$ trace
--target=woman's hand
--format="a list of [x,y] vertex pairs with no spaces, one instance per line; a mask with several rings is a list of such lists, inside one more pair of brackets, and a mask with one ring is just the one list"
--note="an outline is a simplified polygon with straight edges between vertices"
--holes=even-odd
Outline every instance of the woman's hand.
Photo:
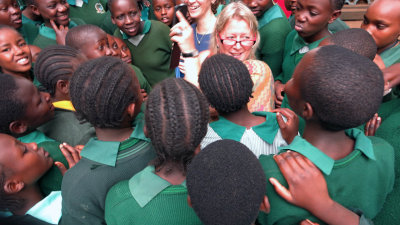
[[171,28],[170,33],[171,40],[174,42],[177,42],[180,48],[182,53],[188,53],[192,52],[196,50],[194,42],[193,30],[191,26],[180,11],[179,10],[176,14],[180,22]]

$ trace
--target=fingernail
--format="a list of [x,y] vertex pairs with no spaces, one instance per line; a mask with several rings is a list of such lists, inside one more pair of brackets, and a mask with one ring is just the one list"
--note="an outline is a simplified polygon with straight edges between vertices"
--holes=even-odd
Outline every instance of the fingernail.
[[306,222],[309,224],[313,224],[311,225],[315,224],[313,223],[308,219],[306,219]]

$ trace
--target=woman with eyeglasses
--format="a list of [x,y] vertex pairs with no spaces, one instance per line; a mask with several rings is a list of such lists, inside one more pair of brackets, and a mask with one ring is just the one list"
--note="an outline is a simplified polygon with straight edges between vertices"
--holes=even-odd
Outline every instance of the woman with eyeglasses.
[[243,62],[249,70],[254,84],[252,97],[248,105],[250,111],[270,111],[274,108],[273,97],[274,99],[273,79],[271,71],[267,64],[255,59],[255,53],[260,39],[257,27],[258,23],[256,18],[248,7],[240,2],[232,2],[224,8],[217,18],[214,29],[211,35],[210,46],[209,51],[204,51],[199,54],[195,49],[194,44],[191,39],[190,25],[179,15],[181,22],[172,28],[170,35],[172,41],[176,41],[180,46],[184,59],[184,63],[180,65],[185,71],[185,79],[198,86],[197,80],[202,62],[209,56],[219,53],[227,54],[236,58]]

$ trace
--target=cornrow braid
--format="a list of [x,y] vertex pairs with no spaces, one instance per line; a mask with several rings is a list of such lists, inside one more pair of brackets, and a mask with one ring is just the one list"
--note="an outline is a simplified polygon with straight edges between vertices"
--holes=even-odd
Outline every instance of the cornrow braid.
[[57,81],[62,80],[69,80],[72,75],[80,63],[83,58],[83,56],[79,51],[68,46],[59,45],[55,45],[46,48],[42,50],[38,56],[37,60],[34,67],[34,73],[37,79],[51,96],[55,95]]
[[223,54],[217,54],[207,59],[206,59],[202,65],[199,75],[199,84],[202,91],[207,98],[209,102],[218,112],[223,113],[235,112],[244,107],[249,102],[252,92],[253,84],[248,70],[242,62],[230,56]]
[[138,102],[140,93],[139,84],[134,72],[129,66],[121,60],[114,57],[105,56],[103,57],[91,60],[84,63],[77,69],[71,79],[70,86],[70,94],[71,100],[76,110],[79,119],[84,119],[91,123],[94,127],[103,128],[119,128],[124,118],[124,112],[129,104]]
[[207,126],[209,114],[207,101],[200,91],[194,86],[182,79],[169,78],[154,87],[147,100],[147,107],[145,116],[146,126],[148,132],[148,136],[151,140],[157,154],[157,158],[153,163],[157,168],[167,162],[171,162],[175,163],[181,167],[182,171],[186,172],[187,166],[193,157],[194,152],[207,132]]

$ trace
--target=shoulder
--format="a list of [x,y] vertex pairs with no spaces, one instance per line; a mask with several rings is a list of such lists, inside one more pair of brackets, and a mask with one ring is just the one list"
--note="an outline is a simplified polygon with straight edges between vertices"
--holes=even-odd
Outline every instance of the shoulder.
[[129,188],[129,180],[124,180],[117,183],[113,186],[110,189],[107,194],[106,201],[106,211],[111,210],[119,204],[124,201],[133,197],[130,193]]
[[151,25],[150,32],[165,33],[169,34],[170,30],[170,28],[166,25],[163,23],[159,21],[153,20],[149,20],[151,21]]
[[376,159],[384,161],[388,163],[391,162],[393,163],[394,155],[394,150],[392,146],[385,140],[381,138],[373,136],[368,136],[368,137],[371,141]]

